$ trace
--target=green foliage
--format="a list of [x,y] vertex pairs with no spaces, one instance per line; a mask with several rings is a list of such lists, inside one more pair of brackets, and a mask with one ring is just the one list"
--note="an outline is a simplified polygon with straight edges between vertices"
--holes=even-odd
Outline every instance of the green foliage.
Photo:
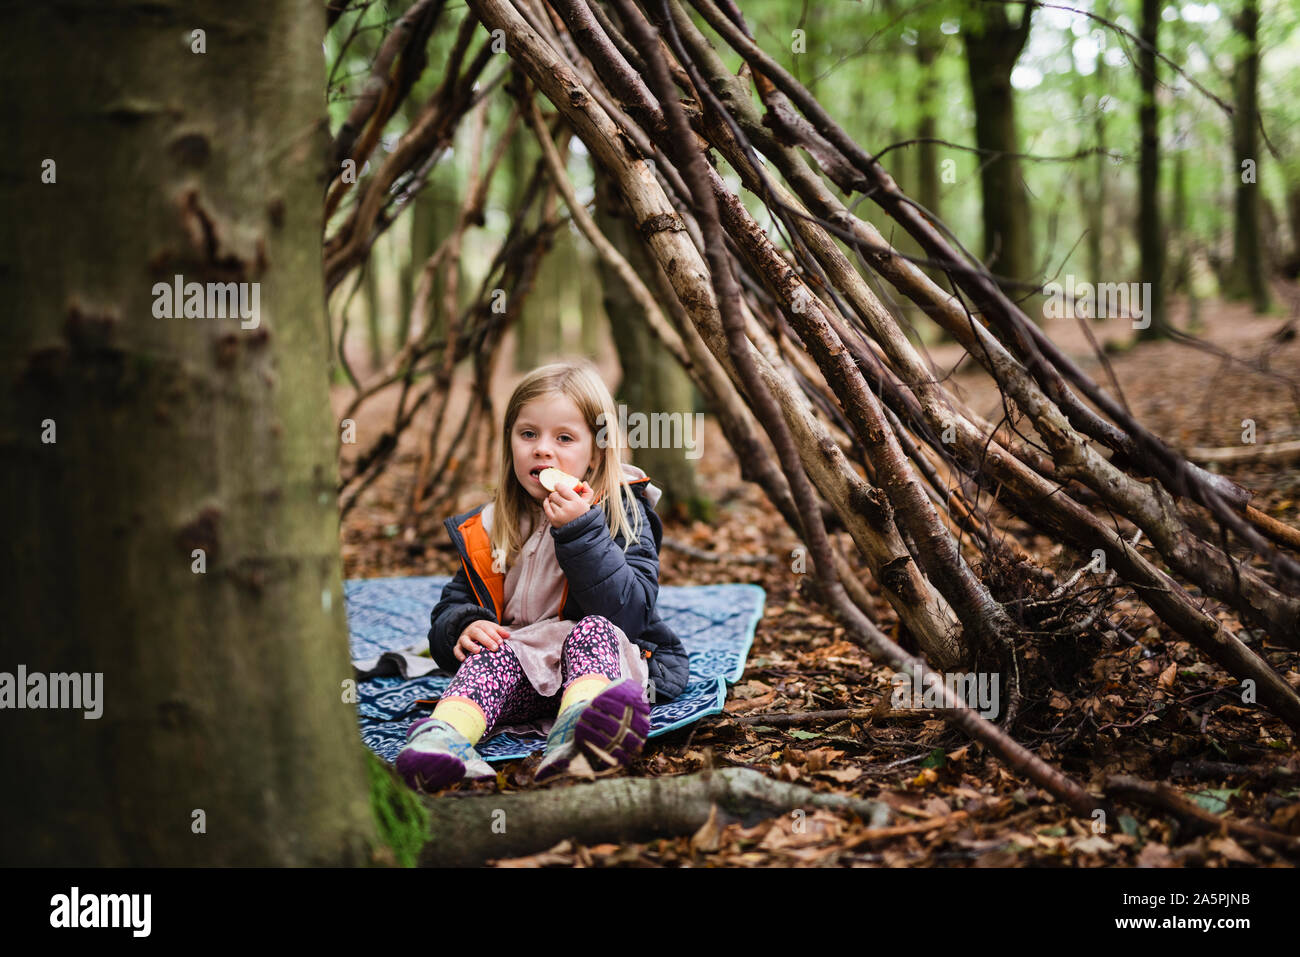
[[429,838],[429,815],[417,794],[408,787],[370,749],[365,750],[370,786],[371,805],[378,831],[384,844],[392,850],[400,867],[413,867],[417,864],[420,851]]
[[[943,41],[933,69],[939,82],[938,137],[967,147],[973,143],[973,122],[961,33],[994,4],[969,0],[888,0],[875,4],[807,4],[777,0],[756,0],[743,7],[760,43],[817,94],[832,115],[865,147],[878,152],[890,143],[914,137],[920,120],[916,95],[922,71],[913,54],[919,37],[933,30]],[[1022,152],[1040,157],[1067,157],[1102,146],[1113,154],[1102,166],[1108,200],[1103,238],[1112,282],[1135,278],[1139,82],[1136,40],[1122,32],[1137,33],[1138,0],[1083,0],[1068,5],[1114,23],[1113,27],[1079,13],[1047,8],[1036,10],[1029,40],[1014,73]],[[1231,20],[1241,2],[1224,4],[1168,3],[1164,9],[1159,48],[1187,77],[1166,63],[1159,65],[1164,210],[1173,207],[1172,155],[1180,150],[1187,155],[1187,237],[1192,249],[1230,254],[1232,197],[1241,170],[1232,152],[1231,117],[1211,96],[1232,105],[1232,78],[1240,45]],[[1264,127],[1280,154],[1257,157],[1262,196],[1282,218],[1286,192],[1300,187],[1300,9],[1286,0],[1262,0],[1260,36],[1264,53],[1259,93]],[[1034,202],[1036,261],[1045,274],[1086,273],[1086,213],[1078,198],[1079,179],[1098,176],[1098,163],[1090,156],[1075,159],[1025,160],[1022,167]],[[941,189],[941,216],[969,249],[980,241],[978,155],[941,145],[937,161],[952,161]],[[889,152],[883,162],[907,192],[916,192],[912,167],[915,145]],[[805,53],[791,53],[791,30],[806,29]],[[1102,114],[1105,143],[1096,140],[1098,113]]]
[[920,762],[919,767],[923,768],[941,768],[946,766],[947,762],[946,754],[942,748],[935,748]]
[[[949,144],[936,146],[935,161],[942,169],[937,203],[940,216],[967,249],[978,250],[981,237],[979,168],[984,158],[972,152],[974,120],[963,33],[980,20],[1017,22],[1024,4],[991,0],[880,0],[870,3],[745,0],[743,12],[759,44],[813,92],[849,134],[874,154],[920,135],[924,80],[930,80],[934,135]],[[1030,36],[1013,75],[1024,175],[1032,200],[1034,263],[1046,279],[1088,273],[1088,197],[1104,193],[1105,282],[1137,279],[1136,229],[1139,83],[1136,31],[1141,0],[1078,0],[1067,5],[1081,12],[1044,7],[1034,11]],[[1232,22],[1245,0],[1199,3],[1176,1],[1165,3],[1158,45],[1170,61],[1157,66],[1163,164],[1161,205],[1171,250],[1186,250],[1204,266],[1211,255],[1231,258],[1233,196],[1242,175],[1231,136],[1232,80],[1242,45]],[[1259,95],[1263,127],[1277,154],[1263,146],[1256,160],[1261,195],[1285,237],[1288,193],[1300,193],[1300,8],[1293,0],[1260,0],[1261,69]],[[326,67],[336,78],[328,98],[332,130],[336,131],[369,74],[369,62],[385,33],[410,4],[406,1],[370,5],[340,18],[326,38]],[[428,64],[406,107],[393,118],[371,160],[372,172],[437,85],[466,9],[449,5],[429,43]],[[493,184],[482,235],[488,249],[500,240],[521,177],[531,171],[537,148],[516,131],[519,146]],[[462,196],[468,177],[470,123],[464,123],[452,153],[440,159],[431,176],[431,196]],[[914,198],[920,186],[920,149],[914,143],[887,151],[880,162]],[[1173,157],[1185,156],[1185,221],[1175,235]],[[585,152],[576,143],[569,169],[582,196],[593,179]],[[734,73],[743,64],[692,9],[690,14]],[[489,101],[489,131],[503,130],[509,107],[503,91]],[[469,251],[461,260],[471,273],[481,258]],[[341,63],[335,63],[354,26],[359,28]],[[488,81],[506,64],[503,56],[485,71]],[[1111,155],[1102,162],[1084,153],[1102,147]],[[471,52],[487,39],[481,29],[471,44]],[[403,255],[378,245],[377,256]],[[917,53],[932,45],[933,59]],[[872,218],[870,202],[858,210]]]

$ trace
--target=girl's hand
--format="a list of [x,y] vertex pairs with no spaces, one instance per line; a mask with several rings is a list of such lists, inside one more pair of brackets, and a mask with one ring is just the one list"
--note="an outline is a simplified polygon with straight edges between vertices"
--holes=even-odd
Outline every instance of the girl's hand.
[[473,622],[464,630],[454,647],[454,653],[458,661],[463,662],[468,654],[475,654],[484,649],[495,651],[509,634],[509,630],[497,623],[483,618]]
[[554,528],[558,528],[579,517],[589,509],[594,499],[594,490],[586,482],[581,482],[576,486],[570,486],[566,481],[556,485],[555,491],[549,494],[542,504],[543,512]]

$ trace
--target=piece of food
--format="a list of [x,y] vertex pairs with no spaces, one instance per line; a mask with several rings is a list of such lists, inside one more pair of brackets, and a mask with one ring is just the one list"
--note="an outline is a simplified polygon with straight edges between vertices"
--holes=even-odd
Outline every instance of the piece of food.
[[553,493],[559,483],[564,483],[576,490],[582,484],[581,480],[559,469],[553,467],[549,467],[541,470],[537,478],[542,486]]

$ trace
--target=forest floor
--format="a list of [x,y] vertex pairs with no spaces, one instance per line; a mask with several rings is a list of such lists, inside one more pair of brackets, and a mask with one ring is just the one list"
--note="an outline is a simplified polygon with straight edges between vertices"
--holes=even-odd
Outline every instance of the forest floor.
[[[788,562],[743,565],[738,556],[789,555],[799,542],[784,526],[774,527],[771,508],[757,488],[741,482],[733,453],[710,418],[698,473],[701,487],[719,506],[713,525],[666,520],[665,537],[716,554],[717,560],[701,560],[666,546],[661,552],[661,582],[669,586],[752,581],[767,590],[766,605],[743,678],[731,690],[725,712],[654,740],[626,774],[675,775],[712,767],[747,766],[783,781],[885,801],[895,810],[895,823],[916,823],[911,834],[881,837],[855,817],[820,811],[782,815],[750,826],[708,824],[696,834],[623,845],[565,842],[538,855],[494,862],[498,866],[1251,866],[1295,866],[1300,853],[1300,758],[1292,729],[1255,705],[1243,704],[1239,684],[1124,592],[1113,595],[1109,630],[1064,637],[1027,632],[1022,646],[1026,696],[1015,729],[1017,740],[1096,791],[1109,775],[1124,774],[1170,785],[1219,822],[1211,827],[1163,810],[1117,800],[1121,818],[1100,833],[936,717],[888,711],[892,672],[845,638],[842,627],[803,600]],[[1170,341],[1129,347],[1130,331],[1093,327],[1099,339],[1115,338],[1109,364],[1137,418],[1178,446],[1240,446],[1244,418],[1253,420],[1260,445],[1300,438],[1300,395],[1284,377],[1300,374],[1300,335],[1283,333],[1300,309],[1300,293],[1292,287],[1279,315],[1255,318],[1245,306],[1202,303],[1200,338],[1229,357]],[[412,436],[343,524],[345,578],[453,573],[458,561],[444,534],[410,538],[398,529],[419,454]],[[1231,476],[1256,492],[1255,506],[1300,526],[1300,468],[1255,466],[1230,469]],[[1225,611],[1220,619],[1299,688],[1300,655],[1241,625]],[[1064,577],[1088,562],[1008,521],[1032,556]],[[987,380],[963,364],[952,376],[975,410],[996,421],[1002,405]],[[863,720],[798,719],[786,726],[738,722],[755,716],[875,708],[880,713]],[[1071,355],[1087,360],[1091,348],[1073,320],[1054,320],[1045,328]],[[537,757],[503,766],[506,790],[530,790]],[[1234,827],[1246,823],[1292,836],[1291,849],[1260,843]],[[381,395],[358,423],[362,432],[392,420]],[[898,634],[893,614],[864,572],[884,630]],[[929,350],[938,368],[951,369],[961,350],[943,344]],[[462,510],[487,499],[484,485],[455,503]],[[495,409],[500,416],[512,376],[506,373]],[[1094,357],[1085,365],[1100,382],[1107,376]],[[336,389],[335,407],[342,408],[347,392]]]

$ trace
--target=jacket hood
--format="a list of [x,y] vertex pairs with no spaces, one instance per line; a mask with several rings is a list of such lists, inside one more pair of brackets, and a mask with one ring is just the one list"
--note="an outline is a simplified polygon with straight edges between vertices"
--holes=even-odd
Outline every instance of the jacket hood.
[[[644,486],[646,499],[650,508],[654,509],[662,494],[662,490],[651,481],[647,481]],[[625,477],[628,482],[648,478],[643,470],[636,466],[625,463],[621,466]]]

